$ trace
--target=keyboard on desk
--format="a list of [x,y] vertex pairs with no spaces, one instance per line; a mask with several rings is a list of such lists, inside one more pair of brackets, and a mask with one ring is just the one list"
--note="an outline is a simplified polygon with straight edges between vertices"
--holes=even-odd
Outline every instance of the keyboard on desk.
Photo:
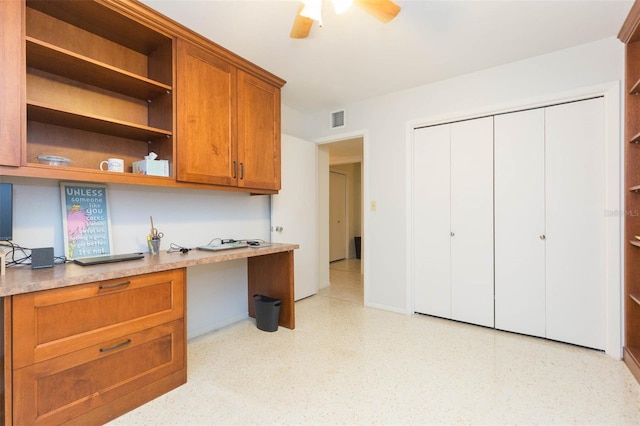
[[74,259],[74,262],[80,265],[85,266],[107,263],[119,262],[124,261],[140,259],[144,257],[144,253],[126,253],[128,254],[106,255]]
[[231,249],[248,247],[248,243],[244,242],[236,242],[234,243],[228,243],[211,245],[207,245],[198,247],[199,250],[218,251]]

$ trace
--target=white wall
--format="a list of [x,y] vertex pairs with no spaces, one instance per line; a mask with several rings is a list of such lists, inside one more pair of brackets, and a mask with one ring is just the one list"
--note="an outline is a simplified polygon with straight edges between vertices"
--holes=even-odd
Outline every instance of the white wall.
[[[190,248],[206,244],[214,237],[231,238],[252,238],[270,240],[269,196],[252,196],[242,193],[108,184],[108,198],[113,234],[113,253],[121,253],[141,251],[147,252],[146,237],[149,231],[149,216],[153,215],[155,226],[165,234],[161,249],[166,250],[171,242]],[[188,268],[187,302],[188,306],[188,339],[222,327],[247,317],[247,292],[246,260]],[[33,248],[54,246],[55,256],[64,255],[63,244],[61,202],[58,181],[35,179],[0,177],[1,182],[14,182],[14,242],[25,247]],[[177,257],[190,255],[175,253]]]
[[[290,108],[285,105],[282,105],[281,112],[281,132],[284,134],[296,137],[305,140],[311,140],[309,129],[307,123],[310,117],[294,109]],[[282,88],[283,93],[288,90],[288,86],[286,85]]]
[[[368,147],[365,151],[365,205],[364,235],[368,238],[364,247],[365,275],[365,304],[401,312],[410,312],[407,284],[407,197],[407,158],[406,145],[408,124],[417,120],[434,122],[440,117],[460,116],[527,103],[529,99],[542,97],[608,82],[623,80],[623,44],[614,38],[603,40],[416,88],[344,106],[347,116],[347,127],[334,132],[328,128],[330,110],[314,114],[307,122],[311,140],[326,141],[347,134],[366,132]],[[371,201],[376,201],[377,211],[368,210]]]

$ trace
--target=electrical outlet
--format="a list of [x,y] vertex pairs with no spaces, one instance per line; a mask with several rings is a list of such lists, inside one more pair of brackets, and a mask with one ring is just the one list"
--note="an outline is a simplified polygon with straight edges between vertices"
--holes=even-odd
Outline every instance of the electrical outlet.
[[370,202],[370,210],[372,211],[376,211],[377,209],[377,203],[375,200]]

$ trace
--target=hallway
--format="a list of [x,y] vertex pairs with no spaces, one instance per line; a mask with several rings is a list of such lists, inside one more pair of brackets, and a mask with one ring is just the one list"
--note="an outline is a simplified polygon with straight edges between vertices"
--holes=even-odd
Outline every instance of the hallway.
[[361,305],[363,305],[363,281],[361,271],[361,259],[346,259],[330,263],[330,286],[319,290],[317,295],[340,300]]

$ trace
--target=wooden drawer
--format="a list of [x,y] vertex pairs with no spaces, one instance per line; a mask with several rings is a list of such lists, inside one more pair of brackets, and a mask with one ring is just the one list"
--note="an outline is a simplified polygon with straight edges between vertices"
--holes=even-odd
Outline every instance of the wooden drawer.
[[65,354],[73,352],[184,317],[185,295],[185,269],[172,270],[129,277],[13,296],[13,368],[17,369]]
[[[91,346],[84,349],[19,369],[14,372],[14,425],[41,424],[60,424],[82,416],[81,424],[101,424],[158,395],[162,393],[154,393],[156,384],[173,375],[178,384],[186,383],[185,340],[185,328],[183,319]],[[127,400],[133,401],[134,405],[129,408]]]

